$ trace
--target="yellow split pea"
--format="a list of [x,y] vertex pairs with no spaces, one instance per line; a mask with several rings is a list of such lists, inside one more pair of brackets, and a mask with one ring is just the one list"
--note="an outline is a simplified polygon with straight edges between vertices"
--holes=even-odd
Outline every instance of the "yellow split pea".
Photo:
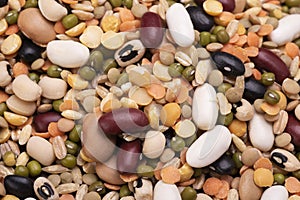
[[168,104],[164,105],[161,111],[160,115],[160,119],[162,123],[166,126],[170,127],[174,125],[177,120],[178,120],[181,114],[181,110],[180,106],[176,103],[166,103]]

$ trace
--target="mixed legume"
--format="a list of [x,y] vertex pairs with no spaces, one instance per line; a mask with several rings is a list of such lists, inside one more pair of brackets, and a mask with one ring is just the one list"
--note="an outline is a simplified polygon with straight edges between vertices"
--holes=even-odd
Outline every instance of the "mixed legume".
[[0,178],[0,196],[4,199],[56,199],[65,200],[114,199],[131,200],[162,199],[187,200],[210,199],[247,200],[270,199],[291,200],[300,198],[300,103],[299,37],[300,0],[201,0],[190,1],[142,0],[61,0],[0,0]]

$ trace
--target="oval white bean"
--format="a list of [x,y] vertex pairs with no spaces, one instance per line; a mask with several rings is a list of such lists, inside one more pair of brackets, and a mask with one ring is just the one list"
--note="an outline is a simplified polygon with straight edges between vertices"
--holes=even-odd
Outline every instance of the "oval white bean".
[[177,200],[181,200],[181,197],[178,189],[176,185],[174,184],[167,184],[162,181],[158,181],[160,182],[157,182],[154,188],[154,196],[153,200],[164,200],[168,199]]
[[274,186],[273,186],[265,190],[263,194],[262,195],[261,200],[271,200],[269,199],[276,200],[287,200],[289,196],[287,189],[284,186],[278,185]]

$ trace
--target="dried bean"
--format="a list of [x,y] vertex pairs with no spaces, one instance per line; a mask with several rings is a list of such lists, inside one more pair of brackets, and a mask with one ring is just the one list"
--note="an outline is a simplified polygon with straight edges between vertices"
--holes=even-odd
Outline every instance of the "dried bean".
[[161,19],[159,15],[152,12],[145,12],[141,19],[141,24],[140,37],[143,44],[146,48],[154,48],[158,47],[161,43],[163,38],[163,31]]
[[57,122],[61,117],[59,113],[53,112],[49,112],[45,113],[42,113],[35,116],[34,119],[33,125],[35,129],[35,131],[40,132],[47,132],[48,130],[48,126],[50,122]]
[[33,185],[33,181],[30,179],[26,177],[15,175],[9,175],[4,178],[4,184],[6,191],[8,194],[12,194],[22,199],[24,199],[28,197],[33,197],[34,195]]
[[193,24],[194,28],[195,29],[199,31],[199,32],[204,31],[210,31],[210,30],[213,26],[214,25],[214,21],[213,17],[205,13],[205,12],[201,7],[191,6],[190,6],[186,8],[186,9],[189,14]]
[[300,123],[298,119],[297,121],[297,119],[291,112],[288,116],[288,122],[286,126],[285,131],[291,135],[292,137],[292,143],[297,146],[300,146]]
[[138,160],[142,150],[141,144],[140,140],[135,140],[131,142],[123,142],[123,144],[121,144],[117,157],[117,169],[121,172],[134,172],[137,166]]

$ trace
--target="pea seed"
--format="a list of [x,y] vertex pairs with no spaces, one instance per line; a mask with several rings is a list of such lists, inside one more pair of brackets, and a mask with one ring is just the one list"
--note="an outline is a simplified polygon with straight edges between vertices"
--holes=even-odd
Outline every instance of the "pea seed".
[[170,76],[175,77],[179,77],[183,71],[184,69],[182,65],[178,63],[174,63],[170,65],[168,69],[168,72]]
[[61,112],[59,108],[60,106],[63,102],[63,100],[61,99],[57,100],[55,100],[52,102],[52,106],[55,111],[60,112]]
[[285,180],[285,176],[282,174],[277,173],[273,175],[274,177],[274,183],[280,184],[280,185],[284,184]]
[[61,160],[61,164],[66,167],[69,168],[74,168],[76,165],[76,157],[70,154],[67,154],[66,157]]
[[218,121],[219,123],[224,125],[227,126],[233,121],[233,114],[231,111],[229,114],[225,115],[219,115]]
[[211,43],[218,42],[217,36],[215,35],[210,35],[210,39]]
[[118,7],[120,7],[122,4],[122,0],[109,0],[109,1],[113,8]]
[[133,4],[133,0],[123,0],[122,3],[123,5],[129,9],[131,9]]
[[83,79],[88,80],[88,81],[93,80],[96,75],[96,71],[92,68],[87,66],[85,66],[81,68],[80,67],[79,74]]
[[198,177],[202,175],[202,169],[200,168],[194,168],[194,175],[192,176],[197,177]]
[[77,124],[71,131],[69,134],[69,139],[73,142],[79,142],[80,140],[80,136],[82,128],[82,126],[78,124]]
[[3,116],[4,112],[8,110],[6,103],[2,102],[4,103],[0,103],[0,115]]
[[264,95],[264,98],[266,102],[273,105],[279,102],[280,98],[280,95],[274,90],[267,90]]
[[225,93],[228,89],[232,87],[232,85],[228,83],[222,83],[217,89],[218,92]]
[[61,71],[62,73],[62,69],[56,65],[51,65],[47,70],[47,75],[50,77],[55,78],[59,78],[60,76]]
[[150,167],[155,168],[156,167],[158,162],[159,162],[159,161],[158,157],[157,159],[147,159],[147,165],[152,166]]
[[90,66],[94,68],[96,71],[100,71],[102,69],[103,59],[104,61],[103,55],[101,51],[93,51],[91,54],[88,62]]
[[38,83],[40,79],[39,75],[33,72],[32,72],[28,74],[29,78],[33,81],[37,83]]
[[201,46],[205,46],[211,42],[210,39],[210,35],[212,35],[208,32],[206,32],[204,31],[200,33],[200,44]]
[[15,155],[12,151],[8,151],[4,154],[3,159],[3,161],[5,165],[11,167],[15,165],[16,164],[16,160]]
[[265,72],[262,74],[261,81],[264,85],[268,86],[272,85],[275,81],[275,74],[271,72]]
[[300,46],[300,38],[297,39],[292,42],[295,43],[299,48]]
[[20,165],[16,167],[15,170],[15,175],[17,175],[27,177],[29,176],[29,171],[27,167],[22,165]]
[[35,160],[31,160],[33,161],[28,162],[27,167],[29,171],[30,176],[34,177],[39,176],[42,170],[42,168],[40,164],[40,163]]
[[176,136],[172,138],[171,141],[171,147],[174,151],[178,152],[182,150],[183,150],[184,146],[185,148],[185,143],[183,139],[180,137]]
[[27,8],[32,8],[30,7],[34,8],[38,6],[38,1],[36,0],[27,0],[24,6],[25,10]]
[[116,85],[119,87],[124,84],[128,82],[129,80],[128,74],[124,72],[125,73],[120,74],[119,78]]
[[181,193],[181,196],[182,200],[195,200],[197,197],[197,192],[191,187],[190,186],[186,187]]
[[188,66],[190,67],[186,67],[183,71],[182,74],[185,79],[189,81],[190,81],[194,80],[195,74],[195,68],[192,66]]
[[235,165],[237,168],[241,168],[243,165],[242,161],[241,160],[241,153],[239,152],[235,152],[232,157],[233,161],[234,161]]
[[63,17],[62,22],[63,26],[67,29],[69,29],[77,25],[78,23],[78,17],[74,14],[68,14],[70,15],[65,15],[67,16]]
[[89,192],[94,191],[101,195],[102,195],[106,193],[106,189],[104,185],[101,181],[97,181],[95,182],[89,186],[88,190]]
[[282,12],[287,13],[289,13],[289,7],[285,5],[284,5],[280,8],[282,8]]
[[131,190],[130,192],[129,188],[127,184],[126,185],[122,185],[120,189],[119,196],[120,194],[120,198],[127,196],[129,196],[131,194]]
[[190,146],[197,138],[197,134],[193,134],[193,135],[189,137],[184,139],[186,146]]
[[117,66],[117,64],[115,60],[111,58],[109,59],[107,59],[104,63],[102,67],[103,67],[103,70],[106,75],[107,73],[109,70],[109,69],[114,68],[118,67]]
[[217,32],[216,36],[218,41],[223,44],[228,43],[230,39],[230,37],[226,31],[227,30],[221,30]]
[[293,172],[292,171],[293,176],[297,178],[298,180],[300,177],[300,170],[298,170]]
[[288,7],[298,7],[300,4],[300,0],[286,0],[285,3]]
[[212,31],[212,34],[216,35],[219,31],[224,30],[225,30],[225,27],[221,26],[217,25],[219,26],[215,26]]
[[138,175],[142,177],[146,177],[150,178],[153,177],[154,173],[154,169],[150,166],[149,165],[145,165],[141,164],[143,165],[139,165],[137,169],[137,171]]
[[67,152],[70,154],[74,155],[78,153],[79,151],[79,147],[77,143],[76,145],[76,143],[69,140],[66,140],[65,144],[67,149]]
[[18,15],[18,11],[16,10],[12,10],[8,12],[5,18],[8,24],[10,25],[15,24],[17,23]]

